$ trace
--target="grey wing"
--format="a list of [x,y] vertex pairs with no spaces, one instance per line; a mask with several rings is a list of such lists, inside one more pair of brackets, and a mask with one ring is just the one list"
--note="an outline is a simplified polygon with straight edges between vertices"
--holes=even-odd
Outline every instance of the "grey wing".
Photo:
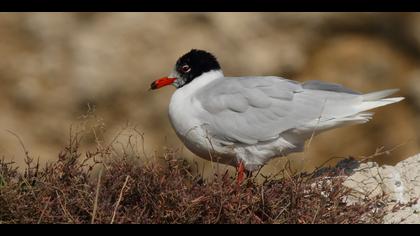
[[213,137],[222,141],[248,144],[252,144],[277,138],[283,131],[303,126],[317,119],[331,119],[335,117],[351,115],[359,112],[351,105],[361,102],[362,98],[358,93],[344,88],[338,85],[325,83],[317,81],[312,81],[302,84],[277,77],[232,77],[212,83],[198,91],[196,97],[205,111],[200,118],[208,124],[208,131]]

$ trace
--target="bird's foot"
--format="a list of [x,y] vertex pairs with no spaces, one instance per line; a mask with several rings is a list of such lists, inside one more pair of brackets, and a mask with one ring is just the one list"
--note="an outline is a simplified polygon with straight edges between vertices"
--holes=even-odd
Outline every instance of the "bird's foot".
[[237,181],[238,185],[241,185],[244,180],[245,176],[245,171],[246,171],[244,166],[243,161],[240,161],[238,168],[238,172]]

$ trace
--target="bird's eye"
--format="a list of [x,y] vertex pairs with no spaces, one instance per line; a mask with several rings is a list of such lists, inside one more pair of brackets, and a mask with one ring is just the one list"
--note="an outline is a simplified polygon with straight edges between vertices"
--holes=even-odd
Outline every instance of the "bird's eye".
[[189,65],[183,65],[181,69],[183,71],[181,72],[188,73],[191,69]]

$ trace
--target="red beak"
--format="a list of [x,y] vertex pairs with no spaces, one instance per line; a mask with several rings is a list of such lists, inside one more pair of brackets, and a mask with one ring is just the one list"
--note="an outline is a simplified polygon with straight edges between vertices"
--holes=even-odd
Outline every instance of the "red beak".
[[165,86],[170,85],[176,80],[176,78],[172,78],[164,77],[165,78],[161,78],[155,81],[151,84],[150,89],[153,90],[161,88]]

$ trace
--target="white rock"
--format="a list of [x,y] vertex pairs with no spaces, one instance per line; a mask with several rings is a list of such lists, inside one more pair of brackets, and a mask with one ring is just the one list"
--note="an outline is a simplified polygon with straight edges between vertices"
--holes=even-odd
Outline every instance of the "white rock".
[[[343,184],[345,186],[353,190],[347,201],[348,205],[362,200],[366,196],[372,198],[383,195],[387,198],[386,214],[384,218],[384,223],[420,223],[420,202],[416,202],[420,195],[420,153],[399,163],[395,166],[390,166],[386,165],[379,167],[377,163],[370,162],[362,164],[355,171]],[[401,208],[396,204],[402,204]]]

